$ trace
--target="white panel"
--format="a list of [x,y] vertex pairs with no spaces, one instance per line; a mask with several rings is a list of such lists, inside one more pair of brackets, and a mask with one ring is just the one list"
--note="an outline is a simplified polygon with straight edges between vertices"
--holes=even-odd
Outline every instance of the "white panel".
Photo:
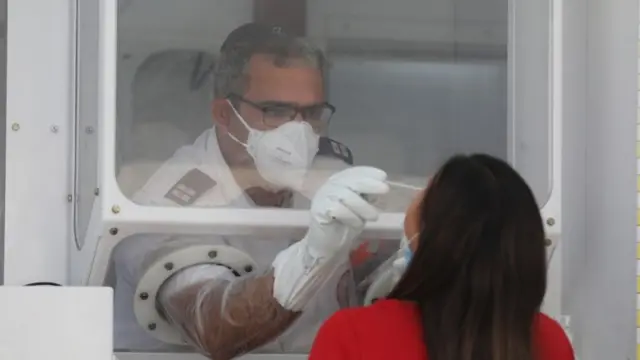
[[73,35],[71,1],[31,0],[8,0],[8,11],[7,108],[7,151],[8,155],[6,171],[5,284],[21,284],[38,281],[66,282],[69,232],[69,176],[71,120],[72,39]]
[[112,360],[112,290],[108,288],[33,287],[0,287],[0,359],[7,360]]

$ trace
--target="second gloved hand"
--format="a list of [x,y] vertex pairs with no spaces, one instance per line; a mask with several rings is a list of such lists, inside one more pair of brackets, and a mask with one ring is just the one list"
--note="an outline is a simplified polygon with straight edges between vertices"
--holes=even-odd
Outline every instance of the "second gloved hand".
[[330,177],[314,196],[311,206],[311,219],[309,229],[305,237],[310,255],[319,258],[331,257],[348,243],[352,242],[362,231],[366,222],[377,220],[379,214],[377,209],[366,200],[366,196],[373,196],[385,194],[390,190],[386,182],[387,174],[382,170],[371,167],[354,167],[339,172]]

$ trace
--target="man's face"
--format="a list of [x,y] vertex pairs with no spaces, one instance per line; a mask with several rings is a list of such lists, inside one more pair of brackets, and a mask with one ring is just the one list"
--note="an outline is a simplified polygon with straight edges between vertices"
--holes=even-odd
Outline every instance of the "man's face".
[[[284,105],[305,106],[320,104],[324,102],[324,87],[321,71],[311,66],[307,65],[301,60],[291,60],[283,68],[274,64],[274,57],[267,55],[255,55],[250,60],[247,71],[248,78],[247,89],[244,94],[239,94],[243,99],[260,106]],[[261,110],[243,101],[236,101],[236,109],[250,127],[257,130],[271,130],[281,124],[265,120],[265,115]],[[220,126],[242,142],[247,143],[248,130],[237,118],[229,107],[226,111],[218,112],[213,116]],[[218,99],[215,106],[224,107],[230,106],[227,102]],[[235,146],[229,142],[229,146],[234,146],[238,150],[246,152],[244,148]]]

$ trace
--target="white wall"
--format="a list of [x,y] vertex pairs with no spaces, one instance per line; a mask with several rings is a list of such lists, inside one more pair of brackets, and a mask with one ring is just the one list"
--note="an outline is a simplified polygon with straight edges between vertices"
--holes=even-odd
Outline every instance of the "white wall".
[[6,143],[7,147],[5,197],[5,267],[4,280],[6,285],[20,285],[40,281],[67,283],[68,247],[72,240],[70,230],[70,176],[73,163],[70,151],[73,135],[74,94],[73,81],[73,9],[71,0],[7,0],[7,72]]
[[586,158],[585,187],[586,252],[583,278],[586,284],[581,295],[583,303],[582,350],[583,359],[591,360],[612,359],[631,359],[636,357],[635,315],[636,245],[633,240],[636,236],[636,197],[632,195],[636,190],[636,164],[635,151],[637,111],[638,2],[622,0],[590,0],[587,5],[586,82]]
[[587,265],[586,261],[587,235],[586,215],[587,133],[587,62],[587,3],[582,0],[566,0],[562,8],[564,23],[562,27],[564,51],[562,80],[564,85],[563,94],[563,149],[562,153],[563,167],[562,219],[563,223],[563,235],[561,244],[562,274],[562,313],[570,319],[570,327],[574,348],[579,356],[584,355],[579,359],[585,359],[584,333],[584,329],[594,326],[587,317],[589,310],[585,303],[585,290],[590,284],[586,273]]

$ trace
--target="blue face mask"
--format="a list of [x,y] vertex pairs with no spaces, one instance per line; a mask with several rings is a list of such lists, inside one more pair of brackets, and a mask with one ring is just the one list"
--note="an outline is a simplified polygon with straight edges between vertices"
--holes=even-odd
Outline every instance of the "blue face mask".
[[[413,257],[413,252],[410,246],[410,242],[411,242],[404,234],[401,240],[402,251],[403,257],[407,265],[409,263]],[[412,237],[412,239],[414,238],[416,237]]]
[[403,248],[403,256],[407,264],[410,262],[413,256],[413,252],[410,247],[407,246]]

